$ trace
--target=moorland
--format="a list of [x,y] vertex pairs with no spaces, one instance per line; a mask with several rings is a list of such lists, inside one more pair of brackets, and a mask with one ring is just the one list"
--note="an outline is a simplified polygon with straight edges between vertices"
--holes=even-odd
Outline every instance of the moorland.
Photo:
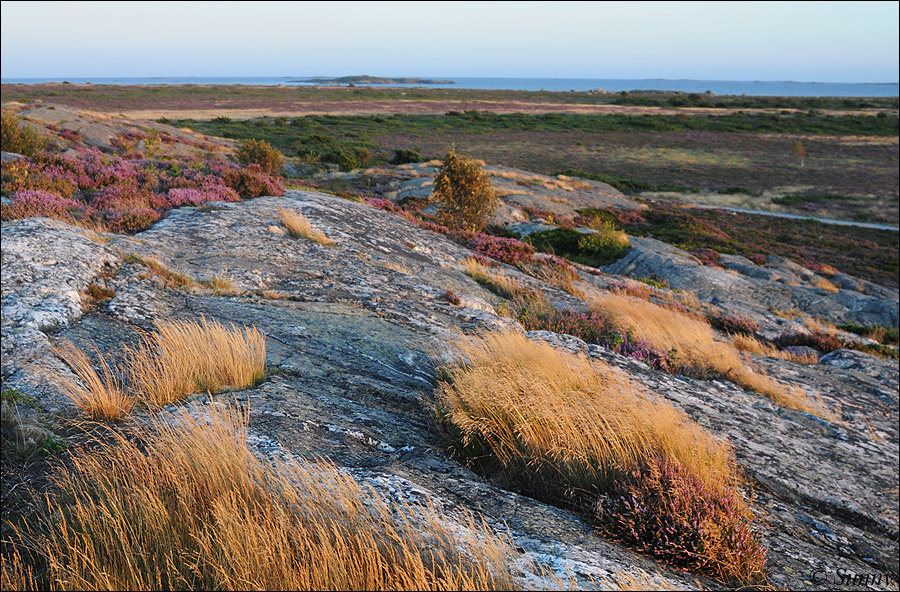
[[2,588],[9,589],[528,589],[819,588],[824,578],[858,589],[897,585],[898,232],[693,207],[719,199],[748,199],[761,209],[897,224],[897,99],[722,97],[668,93],[525,93],[452,89],[197,87],[110,87],[3,84]]

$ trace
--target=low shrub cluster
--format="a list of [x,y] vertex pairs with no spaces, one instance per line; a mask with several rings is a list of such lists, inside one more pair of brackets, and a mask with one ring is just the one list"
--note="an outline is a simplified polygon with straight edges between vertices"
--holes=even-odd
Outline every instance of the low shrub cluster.
[[89,227],[98,227],[116,232],[135,232],[145,229],[170,209],[185,206],[197,206],[209,201],[234,201],[266,195],[283,195],[283,184],[279,178],[266,172],[257,163],[245,166],[214,159],[205,161],[198,158],[149,158],[139,151],[116,154],[81,148],[74,154],[59,154],[48,151],[38,152],[28,159],[16,159],[2,164],[2,194],[9,197],[9,203],[3,203],[0,217],[5,220],[36,216],[46,216]]
[[19,117],[10,112],[2,111],[0,115],[0,147],[3,151],[28,156],[32,155],[43,149],[47,142],[33,127],[27,124],[21,125]]
[[650,395],[628,379],[604,365],[561,352],[517,334],[497,333],[461,344],[458,361],[442,368],[437,394],[439,419],[446,428],[453,453],[470,462],[479,471],[503,478],[520,491],[583,513],[606,535],[681,566],[728,581],[750,583],[764,576],[765,552],[751,512],[740,493],[740,483],[730,449],[669,403]]
[[442,234],[476,252],[481,259],[481,264],[490,265],[491,260],[498,261],[514,266],[526,273],[548,282],[572,293],[578,292],[573,283],[579,279],[578,274],[567,261],[557,256],[535,252],[535,247],[516,238],[497,236],[480,232],[454,231],[435,221],[421,211],[421,204],[410,201],[401,206],[389,200],[380,198],[365,198],[364,202],[371,206],[391,212],[424,229]]
[[246,165],[259,165],[262,170],[269,174],[279,174],[284,166],[284,156],[276,149],[264,140],[248,139],[241,143],[235,155],[235,159],[238,163]]
[[73,451],[69,468],[52,475],[52,486],[34,520],[11,541],[4,541],[3,589],[38,590],[504,590],[516,587],[508,566],[516,550],[469,514],[459,513],[452,520],[428,501],[412,506],[385,498],[328,462],[259,460],[247,444],[246,418],[239,412],[213,403],[153,419],[135,442],[118,433]]
[[621,258],[630,248],[630,242],[624,232],[617,230],[611,222],[595,222],[591,225],[598,232],[585,234],[572,229],[561,228],[533,233],[524,239],[538,250],[558,255],[579,263],[595,267],[609,264]]

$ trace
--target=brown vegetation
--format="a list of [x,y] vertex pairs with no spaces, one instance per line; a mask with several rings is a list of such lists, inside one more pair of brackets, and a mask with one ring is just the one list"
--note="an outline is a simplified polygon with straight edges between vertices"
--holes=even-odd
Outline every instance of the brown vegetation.
[[321,230],[314,228],[308,218],[301,213],[283,208],[278,208],[278,215],[281,222],[285,227],[290,235],[295,238],[303,238],[315,242],[324,246],[332,246],[335,242],[327,237]]
[[[697,489],[679,488],[659,492],[666,501],[649,509],[633,526],[639,529],[656,520],[680,524],[684,517],[671,514],[696,502],[704,495],[720,500],[719,510],[686,519],[718,524],[701,535],[703,542],[686,549],[673,541],[645,541],[644,550],[725,579],[752,580],[762,575],[764,554],[757,535],[751,533],[752,514],[737,492],[739,481],[729,446],[709,434],[672,405],[651,396],[623,375],[604,365],[564,353],[513,333],[495,333],[480,339],[461,343],[458,361],[444,368],[438,391],[438,414],[450,430],[456,453],[477,463],[484,471],[499,472],[513,484],[531,494],[593,514],[600,527],[615,537],[622,535],[615,522],[619,517],[606,517],[598,504],[608,490],[616,490],[624,482],[642,492],[654,487],[652,478],[632,480],[634,475],[661,466],[671,467],[697,481]],[[689,556],[699,550],[702,556]]]
[[441,512],[428,503],[413,508],[383,498],[328,462],[267,463],[257,459],[246,445],[247,432],[240,413],[211,404],[191,412],[185,410],[168,419],[155,419],[139,444],[122,436],[72,453],[72,469],[55,475],[55,494],[47,497],[45,511],[21,535],[22,543],[33,551],[43,569],[34,575],[15,555],[4,552],[3,589],[124,590],[204,589],[211,590],[471,590],[510,589],[514,586],[506,565],[515,550],[470,515],[453,518],[462,528],[449,529]]

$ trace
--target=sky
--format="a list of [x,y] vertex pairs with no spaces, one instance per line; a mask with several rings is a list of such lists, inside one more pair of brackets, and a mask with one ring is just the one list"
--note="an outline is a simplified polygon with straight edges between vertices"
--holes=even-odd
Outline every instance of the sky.
[[783,80],[833,82],[898,82],[899,2],[275,2],[37,2],[3,1],[0,22],[0,78],[30,77],[279,76],[354,75],[452,77],[683,78],[710,80]]

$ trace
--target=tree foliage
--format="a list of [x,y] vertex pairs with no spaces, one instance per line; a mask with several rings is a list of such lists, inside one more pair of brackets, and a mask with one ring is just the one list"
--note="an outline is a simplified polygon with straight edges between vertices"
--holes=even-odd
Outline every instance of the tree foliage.
[[451,229],[472,232],[479,232],[485,228],[499,205],[499,200],[494,191],[489,177],[477,163],[451,150],[445,158],[435,178],[433,198],[438,207],[437,217],[439,222]]

